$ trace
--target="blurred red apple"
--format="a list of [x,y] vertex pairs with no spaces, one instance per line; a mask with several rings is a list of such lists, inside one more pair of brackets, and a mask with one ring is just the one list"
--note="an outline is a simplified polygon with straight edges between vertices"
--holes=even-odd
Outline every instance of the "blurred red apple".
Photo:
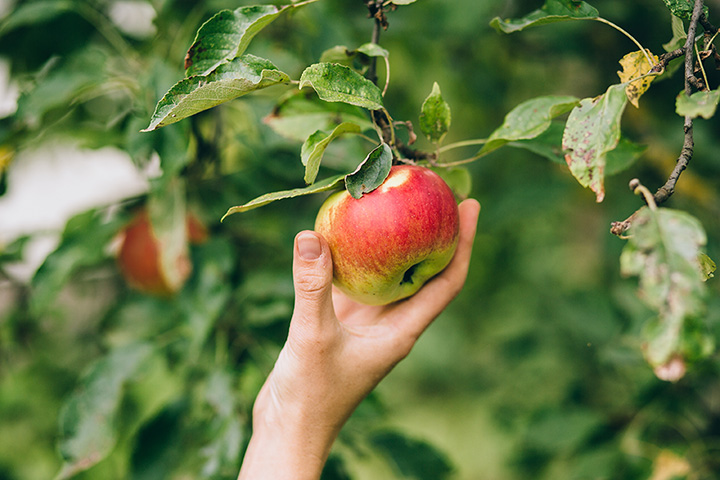
[[[174,257],[168,260],[173,263],[167,267],[163,262],[163,244],[154,231],[146,209],[140,210],[122,232],[122,241],[117,260],[121,272],[127,283],[133,288],[146,293],[163,296],[170,296],[181,288],[191,273],[192,265],[186,248],[175,252]],[[186,235],[189,242],[195,244],[201,243],[207,240],[208,234],[206,227],[199,219],[192,214],[188,214],[186,218]]]
[[389,176],[380,187],[356,200],[345,190],[331,195],[320,208],[314,229],[328,241],[333,259],[335,285],[351,298],[359,302],[372,305],[387,304],[413,295],[431,278],[444,269],[453,257],[458,242],[459,224],[458,208],[453,192],[437,174],[426,168],[408,165],[392,166]]

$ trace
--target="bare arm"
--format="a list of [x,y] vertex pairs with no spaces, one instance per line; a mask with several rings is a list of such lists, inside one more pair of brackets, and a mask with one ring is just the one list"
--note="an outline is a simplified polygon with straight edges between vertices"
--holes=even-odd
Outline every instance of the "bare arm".
[[480,205],[472,199],[460,204],[460,240],[455,256],[447,268],[409,299],[385,306],[368,306],[353,302],[332,287],[332,261],[328,246],[322,237],[313,232],[300,232],[296,238],[293,271],[296,295],[296,302],[287,340],[271,373],[257,397],[254,408],[253,432],[238,480],[318,480],[333,443],[344,423],[356,407],[411,349],[420,335],[462,289],[467,273]]

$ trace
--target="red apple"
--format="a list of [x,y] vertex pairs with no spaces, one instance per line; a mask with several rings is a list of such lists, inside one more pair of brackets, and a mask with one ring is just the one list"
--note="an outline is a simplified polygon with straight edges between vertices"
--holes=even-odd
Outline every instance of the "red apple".
[[444,269],[453,257],[458,242],[459,224],[458,208],[453,192],[437,174],[426,168],[408,165],[393,166],[385,182],[375,190],[356,200],[345,190],[332,194],[320,208],[314,229],[327,240],[332,254],[334,269],[334,284],[351,298],[359,302],[372,305],[387,304],[413,295],[431,278]]
[[[152,228],[147,211],[143,209],[139,212],[124,229],[122,233],[122,242],[117,259],[122,275],[130,286],[140,291],[156,295],[167,296],[173,294],[181,288],[191,273],[192,266],[186,249],[178,250],[174,258],[169,260],[175,264],[168,266],[163,266],[162,259],[162,245]],[[188,214],[186,221],[187,240],[195,244],[204,242],[208,235],[206,228],[199,219],[192,214]]]

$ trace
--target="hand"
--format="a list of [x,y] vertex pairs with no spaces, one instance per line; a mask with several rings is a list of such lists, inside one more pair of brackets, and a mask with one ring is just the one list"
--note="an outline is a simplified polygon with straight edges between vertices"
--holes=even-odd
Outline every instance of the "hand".
[[420,335],[462,289],[467,273],[480,205],[474,199],[460,203],[460,236],[456,254],[448,266],[411,298],[385,306],[368,306],[354,302],[332,286],[332,260],[328,245],[322,237],[314,232],[304,231],[296,236],[293,268],[296,296],[296,302],[287,340],[271,373],[258,396],[254,408],[254,431],[239,478],[256,480],[315,479],[319,477],[332,445],[342,426],[355,408],[411,349]]

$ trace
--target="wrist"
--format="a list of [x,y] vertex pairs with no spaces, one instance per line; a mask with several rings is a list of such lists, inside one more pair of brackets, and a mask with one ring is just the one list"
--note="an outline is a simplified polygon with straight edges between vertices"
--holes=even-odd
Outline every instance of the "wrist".
[[265,391],[260,393],[253,411],[253,432],[242,465],[239,480],[317,480],[321,473],[339,429],[325,425],[312,419],[313,415],[305,408],[298,406],[276,405]]

